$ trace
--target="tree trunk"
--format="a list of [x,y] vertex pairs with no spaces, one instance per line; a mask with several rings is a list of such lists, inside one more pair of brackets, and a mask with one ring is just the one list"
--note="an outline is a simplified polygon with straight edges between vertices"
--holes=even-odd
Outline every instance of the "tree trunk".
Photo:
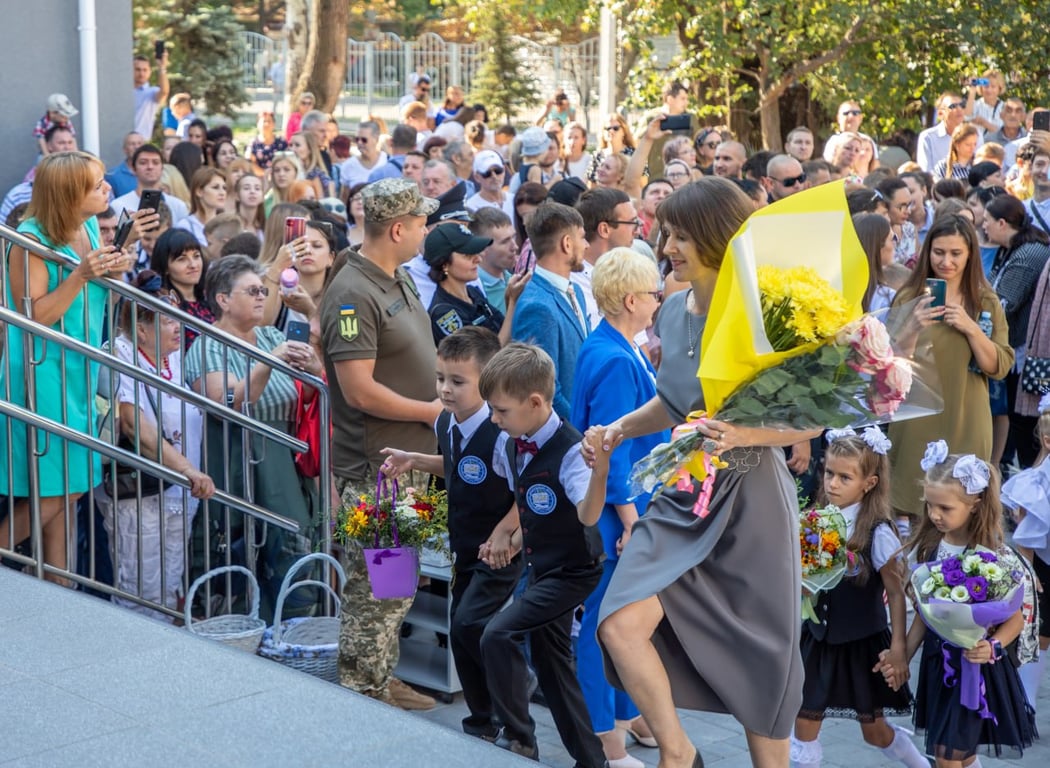
[[287,55],[285,63],[285,95],[284,112],[285,120],[295,109],[300,95],[305,86],[299,86],[307,55],[308,33],[307,0],[286,0],[286,9],[285,33],[287,42]]
[[310,47],[309,89],[315,93],[317,108],[329,114],[334,111],[342,91],[347,69],[347,45],[349,14],[349,3],[345,0],[316,0],[316,18],[310,29],[314,32]]
[[773,95],[768,92],[760,96],[759,110],[762,142],[764,148],[777,153],[783,149],[781,129],[780,108],[779,99],[774,91]]

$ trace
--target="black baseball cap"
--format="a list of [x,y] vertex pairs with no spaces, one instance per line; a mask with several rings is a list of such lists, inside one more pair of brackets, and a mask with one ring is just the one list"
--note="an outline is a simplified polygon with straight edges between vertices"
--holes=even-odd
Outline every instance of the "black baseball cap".
[[475,236],[465,225],[456,223],[446,223],[435,227],[427,236],[424,245],[424,259],[430,267],[440,267],[452,260],[453,253],[472,255],[480,253],[492,244],[493,239]]

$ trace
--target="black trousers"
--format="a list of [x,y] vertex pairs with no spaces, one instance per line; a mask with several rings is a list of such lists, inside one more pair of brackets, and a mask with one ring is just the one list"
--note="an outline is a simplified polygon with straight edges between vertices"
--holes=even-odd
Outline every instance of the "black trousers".
[[1011,448],[1015,452],[1019,467],[1024,470],[1033,465],[1038,456],[1040,445],[1036,432],[1038,425],[1038,417],[1025,416],[1016,412],[1017,391],[1021,375],[1011,372],[1005,379],[1005,384],[1007,388],[1009,413],[1009,429],[1007,450],[1004,454],[1004,458],[1010,455]]
[[451,624],[449,642],[470,715],[462,720],[464,732],[473,735],[491,734],[496,726],[493,707],[486,678],[481,649],[482,635],[487,625],[511,597],[522,571],[523,563],[519,555],[506,568],[495,570],[480,562],[472,563],[462,570],[456,567],[452,587]]
[[597,586],[602,574],[601,562],[584,567],[556,569],[539,575],[533,574],[524,593],[489,623],[483,634],[481,644],[490,694],[497,714],[504,726],[504,736],[535,747],[535,723],[528,712],[527,670],[522,641],[529,636],[533,667],[564,746],[580,768],[602,768],[605,760],[601,744],[594,732],[576,674],[570,637],[573,613]]

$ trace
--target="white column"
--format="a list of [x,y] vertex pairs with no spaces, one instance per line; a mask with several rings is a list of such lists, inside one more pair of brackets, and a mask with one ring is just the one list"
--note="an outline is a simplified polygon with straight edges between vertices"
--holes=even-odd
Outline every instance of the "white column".
[[614,111],[616,106],[617,50],[617,19],[607,5],[603,5],[600,14],[600,31],[598,64],[599,80],[599,96],[598,109],[600,115],[606,115]]
[[81,137],[80,148],[96,155],[100,155],[99,93],[98,86],[98,60],[97,53],[95,0],[78,0],[80,71],[80,97]]

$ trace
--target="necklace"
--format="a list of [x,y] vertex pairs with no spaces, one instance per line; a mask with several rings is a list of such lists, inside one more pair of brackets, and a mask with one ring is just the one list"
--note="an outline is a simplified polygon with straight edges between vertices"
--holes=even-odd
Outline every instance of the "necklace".
[[689,305],[694,301],[692,289],[690,289],[688,298],[686,304],[687,330],[688,346],[689,344],[688,355],[689,358],[694,358],[696,350],[700,340],[700,333],[699,329],[694,330],[694,313],[689,309]]

